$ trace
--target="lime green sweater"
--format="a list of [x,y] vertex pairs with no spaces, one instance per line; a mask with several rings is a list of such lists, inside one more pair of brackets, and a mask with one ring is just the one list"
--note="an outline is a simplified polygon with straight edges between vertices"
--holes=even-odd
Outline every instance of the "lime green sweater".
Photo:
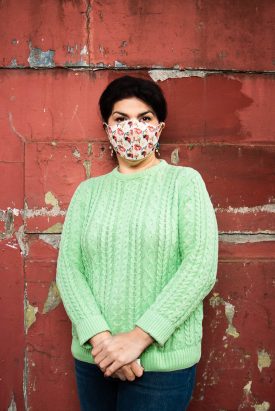
[[214,209],[201,174],[192,167],[174,166],[162,159],[158,164],[144,170],[128,174],[119,172],[117,167],[107,174],[87,179],[78,185],[70,202],[63,227],[57,263],[56,281],[66,312],[72,323],[72,338],[71,351],[74,358],[90,363],[94,363],[88,339],[107,329],[113,334],[130,331],[137,325],[153,337],[154,341],[139,357],[145,371],[167,371],[190,367],[201,359],[201,349],[203,310],[203,300],[209,293],[216,281],[218,254],[218,228]]

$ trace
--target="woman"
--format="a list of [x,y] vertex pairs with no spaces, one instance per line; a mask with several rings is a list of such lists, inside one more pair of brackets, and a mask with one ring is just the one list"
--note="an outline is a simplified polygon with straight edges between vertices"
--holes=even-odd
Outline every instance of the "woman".
[[203,300],[214,286],[216,278],[218,254],[218,230],[214,209],[204,182],[199,172],[191,167],[176,166],[156,157],[161,132],[165,125],[167,111],[165,98],[159,86],[152,81],[129,76],[123,76],[111,82],[104,91],[99,102],[103,125],[111,144],[111,154],[116,153],[118,166],[107,174],[87,179],[79,184],[70,202],[63,228],[57,264],[56,280],[65,309],[72,323],[72,340],[71,351],[74,358],[77,386],[82,411],[104,411],[182,411],[187,409],[195,384],[196,366],[201,356]]

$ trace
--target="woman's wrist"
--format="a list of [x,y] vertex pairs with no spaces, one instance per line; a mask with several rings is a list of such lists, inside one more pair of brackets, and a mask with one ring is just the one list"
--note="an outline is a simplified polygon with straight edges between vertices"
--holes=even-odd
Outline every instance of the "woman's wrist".
[[101,341],[107,337],[108,337],[112,334],[111,333],[110,331],[105,331],[101,332],[95,335],[91,338],[90,339],[89,341],[92,346],[94,346]]
[[155,341],[153,337],[151,337],[151,335],[146,332],[141,328],[137,326],[132,330],[132,334],[141,342],[143,349],[145,349]]

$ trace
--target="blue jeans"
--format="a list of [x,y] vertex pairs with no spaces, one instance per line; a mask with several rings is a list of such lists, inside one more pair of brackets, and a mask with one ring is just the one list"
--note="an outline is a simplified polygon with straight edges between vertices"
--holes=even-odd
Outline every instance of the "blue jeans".
[[196,369],[196,364],[188,368],[165,372],[161,371],[144,371],[142,377],[135,377],[135,381],[122,380],[110,376],[106,377],[97,365],[80,361],[74,358],[75,372],[78,394],[82,411],[185,411],[191,399],[193,390],[195,385]]

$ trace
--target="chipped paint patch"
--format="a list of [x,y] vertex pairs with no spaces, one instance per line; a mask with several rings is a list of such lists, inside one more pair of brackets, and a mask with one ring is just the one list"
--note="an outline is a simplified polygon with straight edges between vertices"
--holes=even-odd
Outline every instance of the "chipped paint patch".
[[0,232],[0,240],[3,239],[11,238],[13,234],[14,230],[14,215],[11,209],[6,210],[8,211],[0,210],[0,221],[4,221],[4,232]]
[[252,243],[270,241],[275,241],[275,234],[271,234],[267,233],[266,234],[260,233],[246,232],[248,233],[219,233],[219,238],[222,242],[229,243],[239,244],[244,243]]
[[265,401],[261,404],[257,404],[253,405],[253,406],[255,410],[256,411],[268,411],[270,408],[270,403],[266,401]]
[[17,411],[16,403],[14,399],[14,394],[12,391],[12,397],[11,402],[9,406],[7,411]]
[[38,307],[32,306],[27,300],[24,313],[25,327],[26,332],[36,320],[36,314],[38,311]]
[[55,281],[52,281],[50,286],[46,302],[45,303],[43,309],[42,314],[45,314],[53,310],[60,304],[61,300],[60,294]]
[[24,216],[24,218],[31,218],[39,216],[44,216],[51,217],[62,216],[66,214],[66,211],[62,211],[59,207],[55,207],[50,210],[49,210],[45,207],[43,207],[39,209],[30,209],[26,208],[26,209],[22,211],[22,213]]
[[7,67],[15,68],[13,67],[17,67],[17,62],[16,58],[13,58],[11,61],[10,65]]
[[271,363],[271,358],[269,354],[263,349],[264,350],[258,351],[258,367],[260,371],[261,373],[262,371],[262,369],[266,367],[270,367]]
[[227,329],[226,328],[226,333],[234,337],[234,338],[238,338],[240,334],[238,333],[236,329],[233,325],[232,323],[235,312],[235,307],[231,304],[227,302],[225,302],[225,314],[229,323],[229,325]]
[[88,55],[88,50],[87,45],[83,45],[85,46],[81,49],[80,54],[81,55]]
[[252,392],[251,391],[252,380],[250,380],[243,388],[245,394],[248,395]]
[[[13,216],[17,216],[22,215],[24,219],[27,218],[32,218],[38,216],[44,216],[48,217],[57,216],[63,216],[67,213],[66,212],[65,210],[61,210],[59,207],[55,207],[49,210],[45,207],[43,207],[39,209],[28,209],[26,202],[25,205],[25,209],[8,208],[7,210],[0,210],[0,221],[8,222],[7,223],[6,231],[8,229],[8,233],[6,232],[6,235],[13,234],[13,228],[12,226],[13,222],[11,221],[13,218],[11,215],[12,212]],[[9,213],[6,216],[5,213]],[[62,223],[58,223],[56,224],[60,224]],[[48,231],[43,231],[46,232]]]
[[206,77],[207,73],[205,71],[199,70],[174,70],[176,69],[161,70],[155,69],[157,70],[149,70],[148,73],[150,76],[155,82],[160,81],[164,81],[168,79],[180,78],[191,77],[198,77],[202,78]]
[[115,61],[114,67],[117,68],[123,68],[121,67],[127,68],[127,65],[119,61]]
[[177,165],[179,162],[179,149],[177,148],[173,150],[171,154],[171,163]]
[[56,51],[52,50],[43,51],[39,48],[32,47],[32,43],[33,42],[29,41],[29,45],[30,53],[28,58],[29,66],[32,67],[55,67],[55,64],[53,59],[54,57],[55,52]]
[[59,207],[58,201],[54,195],[53,195],[50,191],[45,194],[45,203],[48,204],[52,205],[54,207]]
[[19,245],[21,252],[21,253],[23,256],[27,256],[29,251],[29,247],[25,237],[24,226],[23,224],[22,227],[21,225],[16,233],[15,231],[15,235]]
[[81,156],[80,152],[76,149],[73,151],[73,156],[79,159]]
[[224,304],[224,301],[222,297],[220,297],[219,293],[214,292],[212,297],[211,297],[209,301],[211,306],[213,307],[217,306],[221,304]]
[[238,409],[242,409],[243,408],[247,409],[248,405],[251,409],[252,406],[256,411],[268,411],[270,407],[270,403],[266,401],[265,401],[260,404],[256,403],[255,397],[252,393],[251,387],[252,383],[252,380],[251,380],[243,387],[244,397],[241,404],[240,404]]
[[[44,229],[43,234],[45,233],[46,235],[46,233],[51,234],[57,234],[62,232],[63,224],[59,222],[51,226],[45,230]],[[43,237],[42,240],[44,240]]]
[[236,213],[245,214],[264,212],[271,213],[275,213],[275,204],[264,204],[264,205],[252,207],[244,207],[234,208],[230,206],[227,208],[215,208],[215,211],[224,212],[232,214],[238,214]]
[[233,325],[233,319],[235,312],[235,307],[231,303],[227,302],[221,297],[220,297],[219,293],[213,293],[213,295],[210,299],[209,302],[212,307],[216,307],[220,305],[224,305],[225,311],[225,315],[228,321],[228,327],[225,332],[229,335],[235,337],[233,338],[238,338],[240,334],[239,333]]
[[60,239],[60,235],[58,234],[40,234],[39,236],[39,240],[40,239],[46,243],[52,246],[53,248],[58,249],[59,247]]
[[85,160],[84,159],[83,164],[85,171],[85,173],[87,178],[90,178],[91,174],[91,164],[90,160]]
[[90,143],[88,143],[87,153],[89,157],[92,153],[92,144]]

